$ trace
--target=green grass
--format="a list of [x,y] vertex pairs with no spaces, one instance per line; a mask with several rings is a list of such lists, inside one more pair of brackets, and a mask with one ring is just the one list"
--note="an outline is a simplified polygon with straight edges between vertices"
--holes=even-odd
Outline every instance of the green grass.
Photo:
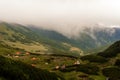
[[89,76],[95,80],[106,80],[106,77],[101,75],[95,76],[97,75],[95,75]]
[[[37,44],[35,43],[23,44],[19,42],[15,42],[5,41],[4,42],[12,47],[17,48],[24,49],[26,51],[35,53],[39,53],[43,54],[47,51],[47,47],[46,47],[39,43]],[[40,52],[37,52],[38,51]]]

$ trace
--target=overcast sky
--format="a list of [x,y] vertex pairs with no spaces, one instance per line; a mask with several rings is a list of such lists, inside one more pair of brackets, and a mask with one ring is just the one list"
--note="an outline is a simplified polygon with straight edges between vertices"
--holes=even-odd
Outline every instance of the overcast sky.
[[[62,30],[64,34],[65,33],[68,34],[72,32],[70,31],[74,29],[78,30],[82,27],[92,25],[97,23],[109,25],[120,25],[120,0],[0,0],[0,20],[4,21],[22,23],[27,24],[31,24],[41,26],[45,28],[52,29],[59,31]],[[72,33],[74,34],[73,31]]]

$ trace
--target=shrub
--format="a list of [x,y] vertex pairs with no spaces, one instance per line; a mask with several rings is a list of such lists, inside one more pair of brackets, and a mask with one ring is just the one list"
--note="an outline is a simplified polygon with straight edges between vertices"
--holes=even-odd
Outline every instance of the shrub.
[[80,65],[76,68],[76,72],[77,71],[83,72],[87,74],[92,74],[97,75],[99,71],[99,67],[92,65],[88,64],[90,65],[86,64],[84,65]]
[[120,80],[120,68],[115,67],[112,67],[108,68],[104,68],[102,71],[103,75],[110,78],[108,79],[110,80]]
[[101,56],[93,55],[89,55],[81,57],[82,60],[87,60],[91,62],[103,63],[109,61],[107,59]]
[[115,63],[115,67],[116,66],[120,67],[120,59],[117,59]]

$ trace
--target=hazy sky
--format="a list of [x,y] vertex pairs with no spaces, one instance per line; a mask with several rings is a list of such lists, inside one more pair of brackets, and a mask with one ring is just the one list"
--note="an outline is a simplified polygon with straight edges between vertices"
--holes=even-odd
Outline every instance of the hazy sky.
[[98,23],[100,23],[108,25],[120,25],[120,0],[0,0],[0,20],[5,21],[21,23],[27,24],[31,24],[46,27],[44,28],[53,29],[59,31],[61,31],[66,34],[68,34],[72,32],[72,34],[76,34],[75,33],[71,31],[74,29],[76,30],[76,33],[81,27],[91,25]]

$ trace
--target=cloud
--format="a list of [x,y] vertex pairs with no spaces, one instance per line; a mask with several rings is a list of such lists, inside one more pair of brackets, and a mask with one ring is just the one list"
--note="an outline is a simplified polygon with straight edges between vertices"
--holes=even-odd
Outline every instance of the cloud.
[[[78,36],[79,32],[82,31],[85,26],[91,27],[92,25],[100,22],[101,23],[109,25],[120,25],[119,20],[120,22],[120,9],[119,11],[120,5],[119,6],[120,1],[118,0],[0,0],[0,20],[11,22],[16,22],[22,24],[31,24],[42,27],[43,28],[57,31],[67,36]],[[103,25],[102,27],[104,27]]]

